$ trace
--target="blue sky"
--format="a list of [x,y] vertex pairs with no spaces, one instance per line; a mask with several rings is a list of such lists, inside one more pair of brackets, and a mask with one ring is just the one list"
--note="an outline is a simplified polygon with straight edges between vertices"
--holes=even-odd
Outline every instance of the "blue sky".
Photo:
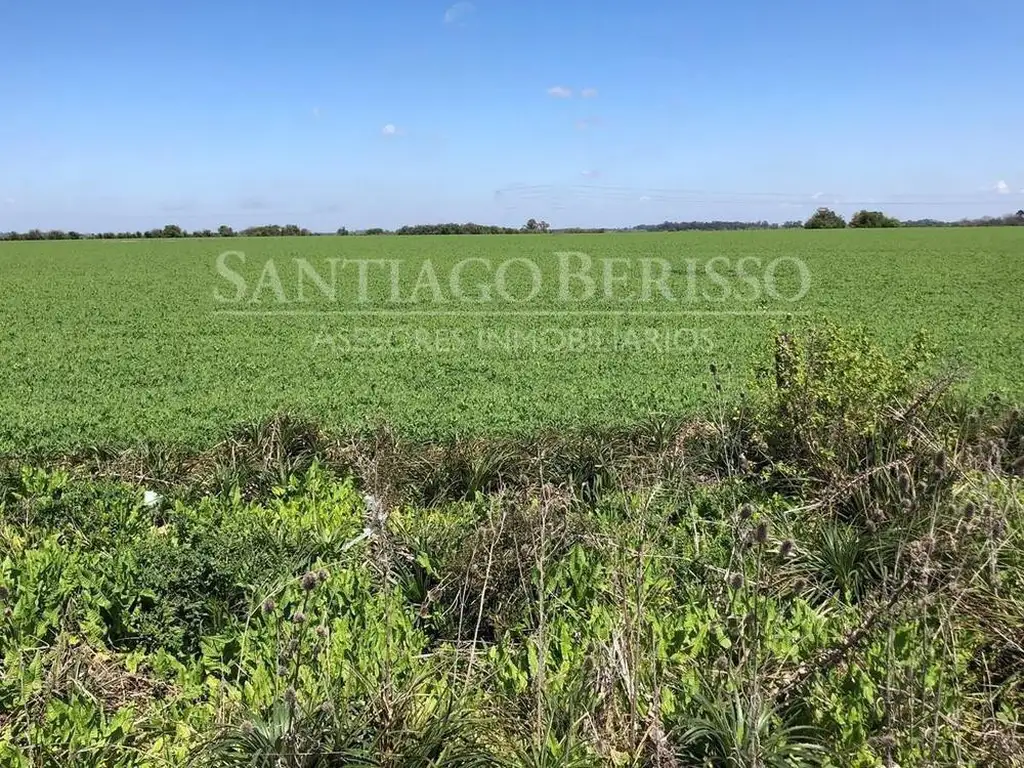
[[558,226],[621,225],[696,218],[802,219],[822,203],[845,212],[876,206],[903,217],[998,214],[1024,207],[1024,42],[1020,4],[1006,0],[829,3],[805,1],[723,3],[497,0],[436,4],[427,0],[249,2],[0,0],[0,228],[146,229],[172,222],[191,228],[292,222],[321,231],[439,221],[519,224],[532,215]]

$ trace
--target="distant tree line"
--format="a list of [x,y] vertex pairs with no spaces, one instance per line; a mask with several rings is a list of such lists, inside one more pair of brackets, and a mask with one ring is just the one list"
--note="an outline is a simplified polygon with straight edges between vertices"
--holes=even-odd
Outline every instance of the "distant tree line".
[[411,225],[403,226],[394,232],[398,235],[482,235],[505,234],[515,234],[521,231],[515,228],[483,225],[471,223],[462,224],[450,223],[434,224]]
[[175,224],[169,224],[162,228],[140,231],[89,233],[82,233],[75,231],[33,229],[23,233],[15,232],[0,233],[0,240],[22,240],[26,241],[47,240],[114,239],[157,239],[231,237],[238,236],[251,237],[310,236],[314,233],[295,224],[254,226],[237,231],[226,225],[221,225],[217,230],[203,229],[190,232]]
[[530,218],[521,228],[516,228],[470,223],[461,224],[455,223],[431,224],[404,226],[394,232],[398,235],[484,235],[532,233],[545,233],[550,231],[550,225],[546,222]]
[[[32,229],[24,233],[14,232],[0,233],[0,240],[68,240],[91,239],[162,239],[173,238],[252,237],[311,236],[320,234],[294,224],[254,226],[237,231],[226,225],[222,225],[216,230],[207,229],[188,231],[178,225],[168,224],[162,228],[145,231],[123,232],[81,233],[74,231]],[[394,231],[381,228],[372,228],[359,232],[351,232],[345,227],[339,228],[334,234],[342,236],[357,234],[373,236],[389,234],[406,235],[473,235],[547,233],[552,230],[547,222],[531,218],[522,227],[516,228],[468,223],[463,224],[449,223],[404,226]]]
[[988,216],[972,219],[963,219],[956,221],[948,222],[931,219],[910,220],[902,222],[902,226],[915,227],[975,227],[998,226],[1024,226],[1024,209],[1020,209],[1015,213],[996,217]]
[[764,221],[747,222],[741,221],[715,221],[665,221],[659,224],[649,225],[639,225],[632,228],[633,231],[661,232],[692,231],[715,231],[789,228],[802,226],[801,222],[788,222],[781,224]]
[[848,224],[841,215],[827,208],[819,208],[802,226],[807,229],[861,228],[930,227],[969,227],[992,226],[1024,226],[1024,208],[1014,213],[997,217],[987,216],[973,219],[967,218],[956,221],[944,221],[933,219],[910,220],[902,221],[878,211],[861,210],[854,214]]
[[[815,229],[917,227],[955,227],[1024,226],[1024,208],[1013,214],[947,221],[934,219],[900,220],[878,211],[860,210],[848,222],[839,214],[827,208],[819,208],[806,222],[788,221],[781,224],[767,221],[665,221],[659,224],[638,225],[631,228],[574,228],[552,229],[548,223],[531,218],[519,228],[469,223],[461,224],[453,223],[408,225],[395,230],[372,228],[360,231],[350,231],[344,227],[337,229],[335,235],[481,235],[549,233],[569,234],[578,233],[712,231],[740,230]],[[189,232],[174,223],[161,228],[144,231],[85,233],[74,231],[33,229],[26,232],[0,232],[0,241],[80,240],[85,239],[157,239],[180,238],[314,236],[328,233],[317,233],[294,224],[253,226],[237,231],[224,224],[216,230],[204,229]]]

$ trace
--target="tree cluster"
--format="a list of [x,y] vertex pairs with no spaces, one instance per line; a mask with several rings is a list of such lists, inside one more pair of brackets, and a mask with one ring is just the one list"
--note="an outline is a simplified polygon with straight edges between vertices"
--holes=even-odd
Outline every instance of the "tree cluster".
[[900,226],[901,222],[897,218],[890,217],[879,211],[860,210],[852,216],[848,225],[852,228],[895,228]]
[[817,210],[804,224],[804,229],[841,229],[846,227],[846,222],[842,216],[828,208],[822,207]]
[[861,210],[854,214],[848,225],[839,214],[827,208],[820,208],[803,226],[808,229],[843,228],[847,226],[851,228],[942,227],[1024,226],[1024,208],[1014,213],[996,217],[988,216],[973,219],[967,218],[956,221],[945,221],[931,218],[902,221],[878,211]]
[[[527,233],[545,233],[551,231],[549,223],[531,218],[522,227],[518,228],[478,224],[470,222],[462,224],[456,223],[447,223],[412,225],[407,225],[396,230],[393,234],[402,235],[504,235]],[[368,229],[367,234],[371,233]]]
[[252,227],[243,230],[238,233],[240,236],[253,237],[303,236],[310,236],[315,234],[306,228],[301,228],[294,224],[288,224],[283,226],[277,225],[268,225]]
[[516,234],[522,230],[514,228],[484,225],[469,223],[462,224],[454,223],[441,223],[436,224],[407,225],[396,230],[395,234],[400,235],[477,235]]
[[665,221],[659,224],[651,225],[640,225],[632,228],[636,231],[661,232],[692,231],[715,231],[769,229],[779,229],[782,225],[765,221],[746,222],[742,221],[716,221]]

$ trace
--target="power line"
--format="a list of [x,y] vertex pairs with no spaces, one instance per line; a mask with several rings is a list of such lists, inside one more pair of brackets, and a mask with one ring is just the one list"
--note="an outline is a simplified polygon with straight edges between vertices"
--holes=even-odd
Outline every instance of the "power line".
[[932,205],[955,206],[996,206],[1002,199],[1012,207],[1012,195],[995,195],[985,192],[974,196],[922,193],[889,194],[881,198],[848,198],[840,194],[830,193],[758,192],[716,191],[694,189],[640,188],[598,185],[567,184],[563,185],[514,185],[497,189],[494,196],[499,201],[568,199],[581,200],[629,200],[697,204],[756,205],[772,204],[805,207],[828,205],[889,206],[927,206]]

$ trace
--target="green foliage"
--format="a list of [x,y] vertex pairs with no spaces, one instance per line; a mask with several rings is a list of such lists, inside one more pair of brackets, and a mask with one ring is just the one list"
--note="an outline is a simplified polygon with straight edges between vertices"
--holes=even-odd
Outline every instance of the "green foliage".
[[860,210],[852,216],[849,223],[849,227],[854,228],[894,228],[900,226],[900,222],[897,218],[890,217],[879,211]]
[[[994,765],[1023,755],[1024,733],[1015,714],[1024,703],[1017,638],[1024,624],[1024,496],[1015,473],[1020,415],[994,400],[968,408],[928,377],[931,357],[922,341],[898,358],[887,357],[864,332],[823,325],[808,333],[779,337],[766,382],[733,408],[723,403],[715,424],[657,421],[626,436],[591,432],[565,446],[542,437],[519,444],[472,441],[407,448],[385,429],[339,445],[309,422],[279,416],[242,427],[216,452],[193,462],[217,479],[166,487],[155,501],[135,466],[120,479],[89,474],[69,460],[63,469],[8,467],[0,491],[0,761],[9,765],[564,766],[780,765],[869,766]],[[716,449],[690,452],[691,445],[710,441]]]
[[[1024,295],[1024,270],[1019,229],[907,229],[865,237],[853,232],[638,233],[470,238],[311,237],[300,240],[234,237],[218,246],[192,239],[160,240],[3,243],[0,265],[8,289],[0,308],[5,360],[0,398],[0,453],[55,455],[92,446],[128,449],[144,440],[167,448],[200,450],[232,437],[234,428],[285,410],[332,432],[363,431],[386,419],[407,437],[439,442],[454,437],[520,437],[580,428],[622,427],[669,415],[687,415],[745,392],[743,372],[751,363],[771,360],[762,342],[785,312],[844,325],[867,322],[880,344],[893,351],[907,345],[918,328],[927,328],[941,355],[972,369],[965,386],[974,400],[996,390],[1012,401],[1024,396],[1019,350],[1024,347],[1024,330],[1016,304],[1004,297]],[[305,259],[326,280],[333,259],[399,261],[402,297],[410,295],[424,261],[434,265],[446,301],[436,305],[424,291],[415,305],[391,303],[389,270],[371,265],[367,301],[359,303],[357,269],[339,266],[335,302],[307,278],[300,305],[295,259]],[[477,282],[494,283],[497,266],[510,259],[530,259],[543,272],[542,292],[527,304],[453,302],[447,279],[455,265],[469,258],[487,259],[491,269],[470,261],[463,273],[465,292],[474,296]],[[559,251],[587,253],[598,284],[588,300],[573,282],[570,301],[559,300]],[[658,291],[641,303],[642,259],[664,259],[672,266],[665,282],[676,301],[663,301]],[[229,261],[246,280],[244,301],[221,303],[213,295],[233,297],[235,290],[215,269],[219,250],[240,250],[247,259]],[[602,259],[628,259],[630,265],[612,264],[630,279],[611,301],[601,291]],[[269,287],[251,303],[262,269],[272,260],[279,272],[288,303],[279,305]],[[512,295],[527,296],[532,278],[522,264],[511,264],[506,281]],[[212,312],[256,309],[288,312],[268,317],[219,315]],[[809,291],[795,302],[801,283],[793,258],[806,264]],[[392,312],[343,322],[337,311]],[[773,287],[780,299],[767,293],[763,277],[775,261]],[[411,309],[452,312],[443,316],[391,314]],[[729,286],[728,294],[705,272],[710,266]],[[760,279],[758,294],[742,278],[741,270]],[[722,371],[716,383],[706,374],[712,362]]]
[[[71,549],[60,542],[66,516],[6,517],[0,586],[9,609],[0,634],[7,673],[0,692],[5,760],[27,765],[41,752],[108,764],[326,765],[343,758],[351,765],[640,765],[657,758],[693,765],[874,765],[879,734],[896,733],[900,764],[921,766],[975,747],[951,730],[931,736],[913,708],[938,707],[961,718],[983,718],[960,688],[971,676],[971,649],[983,647],[969,612],[952,624],[937,608],[922,612],[901,601],[880,614],[877,606],[916,568],[914,541],[889,547],[886,533],[790,511],[792,502],[774,496],[737,511],[759,492],[745,484],[602,495],[585,518],[570,514],[571,498],[541,493],[523,516],[516,505],[467,503],[424,510],[393,509],[368,538],[364,504],[351,486],[314,466],[288,489],[251,504],[228,497],[172,504],[159,522],[142,518],[107,535],[82,536]],[[63,499],[81,499],[114,520],[132,489],[44,474],[26,471],[17,504],[40,509],[59,487]],[[1012,523],[1003,535],[1022,536],[1022,497],[993,487],[987,492]],[[962,521],[947,530],[985,562],[988,540],[975,538]],[[933,549],[934,567],[955,578],[961,567]],[[806,666],[815,674],[790,695],[778,693]],[[952,632],[954,657],[924,638]],[[878,704],[884,687],[917,698]],[[975,607],[994,593],[967,580]],[[938,589],[923,604],[958,610]],[[854,663],[818,667],[820,656],[833,652]],[[1019,569],[1017,558],[995,563],[1009,575]],[[847,647],[868,620],[867,637]],[[894,722],[883,712],[905,712]]]
[[875,344],[864,328],[840,328],[826,322],[800,335],[781,333],[775,337],[773,365],[759,372],[769,394],[757,419],[763,430],[754,438],[760,449],[783,469],[790,464],[819,477],[833,477],[838,473],[855,470],[867,453],[877,454],[905,442],[910,426],[904,419],[916,409],[904,411],[918,394],[926,392],[935,352],[923,333],[916,334],[902,354],[892,356]]
[[846,222],[840,215],[828,208],[822,207],[817,210],[803,225],[804,229],[842,229],[846,227]]
[[746,699],[737,692],[730,696],[715,691],[698,696],[695,702],[697,710],[678,738],[681,755],[686,764],[725,766],[732,768],[755,765],[772,766],[805,766],[820,765],[826,752],[818,734],[809,727],[786,723],[780,715],[756,699]]

